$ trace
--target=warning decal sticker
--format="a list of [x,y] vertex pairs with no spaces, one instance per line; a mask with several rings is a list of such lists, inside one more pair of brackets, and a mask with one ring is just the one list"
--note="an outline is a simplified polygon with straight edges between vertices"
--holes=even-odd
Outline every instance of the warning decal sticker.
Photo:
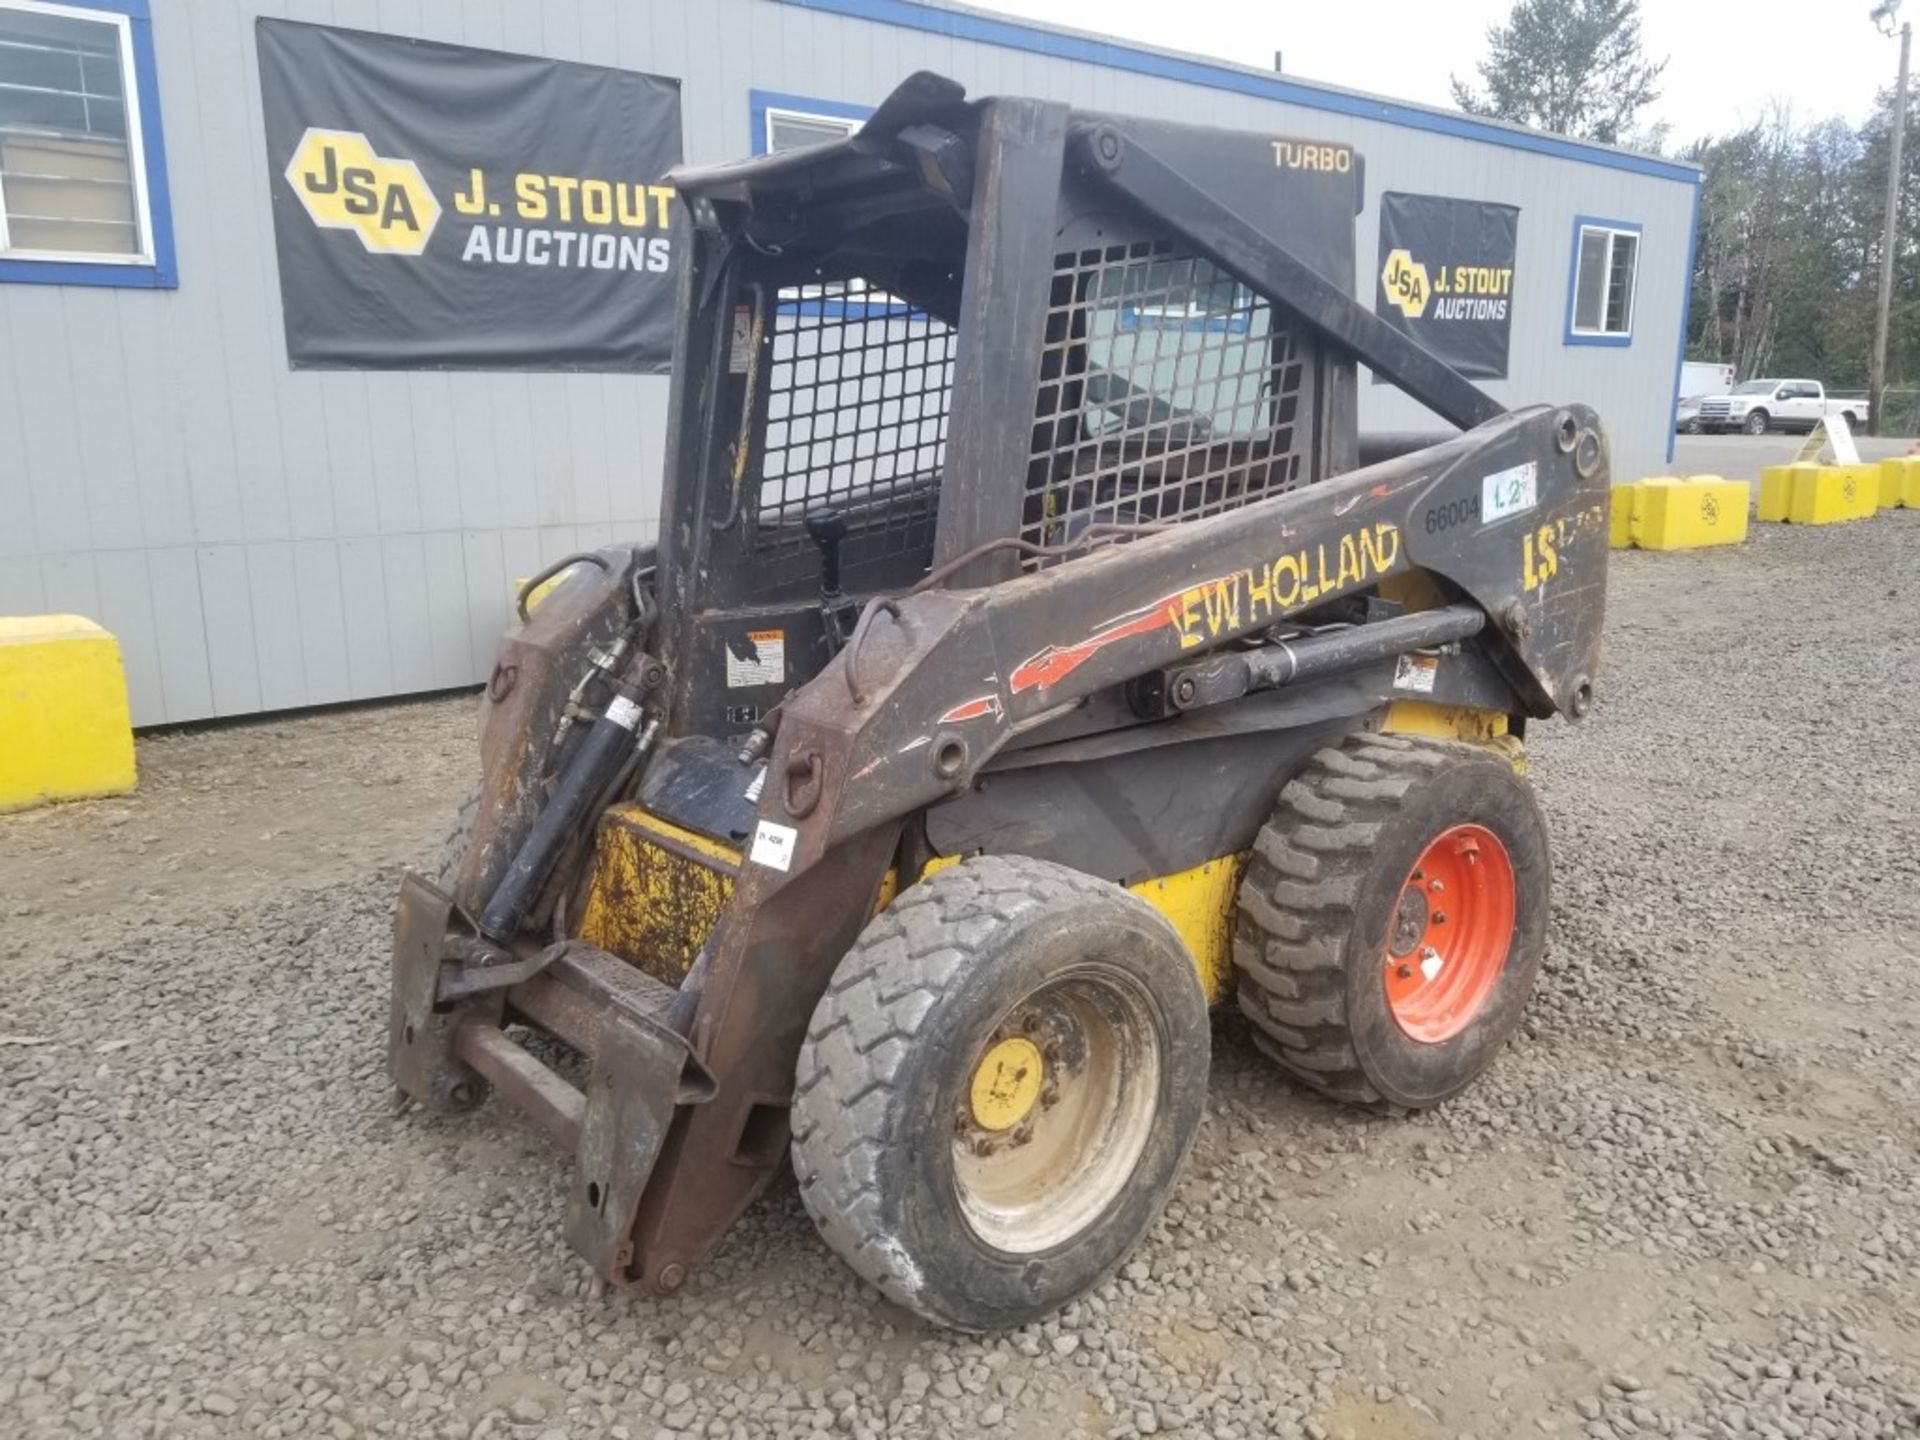
[[728,688],[747,688],[785,683],[785,636],[782,630],[748,632],[743,641],[731,640],[727,641],[726,667],[726,684]]

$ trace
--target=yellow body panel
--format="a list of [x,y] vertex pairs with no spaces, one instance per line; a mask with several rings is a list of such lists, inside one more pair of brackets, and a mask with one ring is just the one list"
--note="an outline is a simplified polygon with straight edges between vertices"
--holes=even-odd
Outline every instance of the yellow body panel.
[[1659,479],[1636,487],[1628,520],[1631,543],[1638,548],[1665,551],[1738,543],[1746,540],[1750,491],[1748,483],[1704,475],[1678,479]]
[[[529,612],[570,574],[570,570],[564,570],[544,580],[527,595],[527,607]],[[524,577],[513,580],[509,594],[509,606],[517,606],[528,577]]]
[[121,657],[115,637],[90,620],[72,614],[0,619],[0,812],[23,809],[53,801],[130,792],[136,785],[135,753]]
[[677,985],[717,923],[738,871],[739,853],[728,846],[667,822],[631,804],[612,807],[600,822],[595,858],[579,923],[580,938],[626,960],[664,982]]
[[1127,888],[1161,913],[1179,934],[1191,954],[1210,1005],[1230,992],[1232,975],[1231,939],[1234,902],[1245,857],[1237,854],[1220,857],[1174,875],[1147,879]]
[[1829,524],[1867,518],[1876,512],[1879,498],[1879,473],[1876,464],[1794,467],[1802,471],[1794,477],[1787,519],[1797,524]]
[[1381,728],[1388,733],[1408,734],[1485,744],[1509,733],[1510,718],[1502,712],[1407,699],[1395,699],[1389,702],[1387,714]]

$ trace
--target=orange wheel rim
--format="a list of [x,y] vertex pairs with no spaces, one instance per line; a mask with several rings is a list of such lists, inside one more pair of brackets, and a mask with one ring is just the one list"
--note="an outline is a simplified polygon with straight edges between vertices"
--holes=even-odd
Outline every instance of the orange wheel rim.
[[1504,843],[1490,830],[1477,824],[1460,824],[1445,830],[1427,846],[1407,876],[1389,923],[1384,966],[1386,1000],[1397,1024],[1412,1040],[1437,1044],[1461,1033],[1483,1009],[1503,972],[1511,949],[1517,903],[1513,864]]

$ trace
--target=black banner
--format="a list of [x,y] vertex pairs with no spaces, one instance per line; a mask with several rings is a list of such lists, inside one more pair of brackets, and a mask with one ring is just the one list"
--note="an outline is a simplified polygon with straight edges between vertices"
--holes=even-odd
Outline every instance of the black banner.
[[630,71],[262,18],[257,35],[277,249],[289,359],[294,368],[587,370],[661,372],[668,368],[673,324],[674,194],[660,181],[681,156],[679,81]]
[[1380,202],[1380,270],[1375,312],[1467,377],[1504,378],[1508,373],[1510,321],[1519,210],[1513,206],[1427,195],[1386,192]]

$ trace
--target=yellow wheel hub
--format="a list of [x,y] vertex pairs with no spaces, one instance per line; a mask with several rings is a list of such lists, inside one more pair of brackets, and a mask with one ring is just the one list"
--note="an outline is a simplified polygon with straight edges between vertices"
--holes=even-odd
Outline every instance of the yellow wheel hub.
[[1041,1050],[1025,1037],[1012,1037],[994,1044],[982,1058],[973,1075],[970,1090],[971,1111],[977,1124],[988,1131],[1001,1132],[1018,1125],[1031,1112],[1044,1086],[1045,1068]]

